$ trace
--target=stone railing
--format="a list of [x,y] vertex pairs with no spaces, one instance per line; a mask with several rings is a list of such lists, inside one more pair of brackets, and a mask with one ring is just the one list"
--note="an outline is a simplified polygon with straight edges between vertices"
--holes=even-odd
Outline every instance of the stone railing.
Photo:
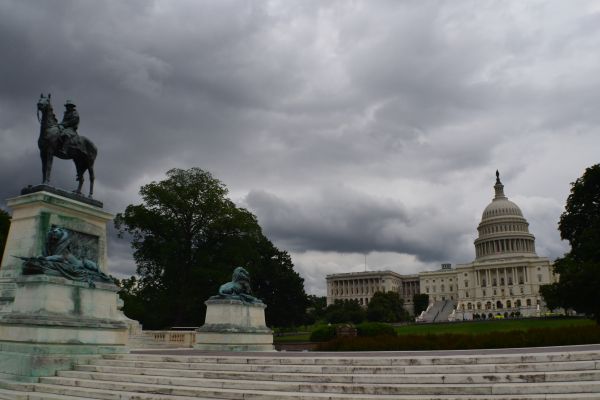
[[150,331],[144,330],[142,333],[145,339],[149,339],[156,344],[160,344],[167,345],[171,347],[183,347],[181,348],[189,347],[189,348],[193,347],[195,340],[196,331]]

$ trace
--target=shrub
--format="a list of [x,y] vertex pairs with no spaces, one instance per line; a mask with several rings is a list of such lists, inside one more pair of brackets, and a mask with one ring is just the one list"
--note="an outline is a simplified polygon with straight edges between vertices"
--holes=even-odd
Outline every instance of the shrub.
[[588,344],[600,342],[600,326],[571,326],[559,328],[522,330],[503,332],[495,332],[475,335],[471,334],[441,334],[388,336],[345,338],[336,338],[326,343],[319,343],[317,350],[324,351],[390,351],[413,350],[443,350],[528,347]]
[[315,328],[312,332],[309,338],[310,342],[325,342],[335,338],[335,326],[329,325],[323,325]]
[[369,337],[380,336],[385,335],[392,336],[396,336],[397,334],[393,327],[389,324],[373,322],[365,322],[356,326],[358,332],[358,336]]

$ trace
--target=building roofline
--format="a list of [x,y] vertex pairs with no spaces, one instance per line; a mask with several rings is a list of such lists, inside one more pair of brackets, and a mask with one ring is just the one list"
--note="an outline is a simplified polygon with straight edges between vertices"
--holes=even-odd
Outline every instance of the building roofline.
[[389,270],[380,270],[376,271],[362,271],[354,272],[342,273],[330,274],[326,275],[327,279],[331,278],[340,277],[346,277],[366,275],[375,274],[389,274],[394,275],[401,278],[405,276],[393,271]]

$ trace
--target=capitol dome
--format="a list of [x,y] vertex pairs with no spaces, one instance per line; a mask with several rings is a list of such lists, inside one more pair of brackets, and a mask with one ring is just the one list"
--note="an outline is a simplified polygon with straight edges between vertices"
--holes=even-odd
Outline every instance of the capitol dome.
[[504,195],[504,186],[500,180],[498,171],[496,171],[495,196],[490,204],[484,209],[478,229],[479,236],[474,242],[477,260],[512,257],[516,256],[535,255],[535,237],[529,233],[527,220],[523,216],[522,212],[518,206]]

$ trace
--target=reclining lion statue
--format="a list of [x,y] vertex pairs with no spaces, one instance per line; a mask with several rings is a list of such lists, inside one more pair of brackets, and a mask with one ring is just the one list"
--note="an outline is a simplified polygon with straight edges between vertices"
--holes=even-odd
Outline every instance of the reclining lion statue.
[[232,277],[232,281],[224,284],[220,286],[217,296],[212,296],[211,299],[229,299],[240,300],[246,303],[262,303],[260,300],[252,295],[250,283],[250,277],[248,271],[242,267],[236,267],[233,272]]

